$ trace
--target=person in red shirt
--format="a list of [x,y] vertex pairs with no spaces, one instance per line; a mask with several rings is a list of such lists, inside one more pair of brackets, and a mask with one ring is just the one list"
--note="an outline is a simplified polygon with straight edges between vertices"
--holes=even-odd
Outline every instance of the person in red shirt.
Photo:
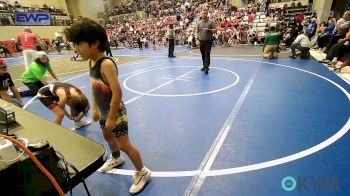
[[302,23],[304,21],[305,17],[304,18],[304,13],[303,12],[301,13],[295,17],[296,23]]
[[248,17],[248,21],[249,23],[253,23],[254,19],[254,15],[253,14],[249,14]]
[[38,35],[32,33],[31,29],[29,27],[25,27],[24,32],[21,33],[17,35],[17,43],[21,43],[24,58],[25,68],[27,70],[35,56],[36,56],[36,52],[37,48],[36,49],[36,44],[39,44],[42,49],[47,53],[46,49],[44,45],[41,41]]

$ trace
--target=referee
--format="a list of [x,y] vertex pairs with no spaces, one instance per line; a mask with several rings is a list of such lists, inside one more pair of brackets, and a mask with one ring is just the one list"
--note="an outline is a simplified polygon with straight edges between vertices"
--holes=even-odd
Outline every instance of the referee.
[[217,31],[215,22],[213,20],[209,20],[208,15],[208,11],[207,9],[203,9],[201,14],[201,18],[202,20],[198,22],[196,30],[197,36],[199,38],[200,44],[200,49],[202,57],[203,64],[203,68],[200,70],[205,72],[205,74],[208,74],[209,70],[210,60],[210,54],[212,43],[214,39],[213,33]]
[[173,26],[173,24],[169,24],[169,29],[167,31],[167,37],[169,44],[168,52],[168,56],[169,58],[173,58],[175,57],[174,55],[175,39],[175,34]]

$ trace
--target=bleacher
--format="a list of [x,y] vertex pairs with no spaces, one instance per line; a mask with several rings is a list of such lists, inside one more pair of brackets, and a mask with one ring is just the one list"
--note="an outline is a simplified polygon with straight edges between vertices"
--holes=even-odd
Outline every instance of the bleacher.
[[[158,1],[150,0],[144,0],[139,2],[137,1],[129,1],[126,3],[116,6],[112,6],[114,7],[107,9],[109,10],[107,14],[110,16],[114,16],[124,14],[132,13],[138,11],[143,11],[147,13],[148,14],[153,15],[156,13],[161,12],[165,12],[165,15],[170,15],[167,13],[173,12],[178,9],[180,8],[178,4],[184,2],[180,0],[170,1],[159,1],[159,4],[155,2],[157,2]],[[194,0],[190,3],[192,3],[192,5],[197,5],[201,4],[205,2],[204,0]]]
[[4,26],[15,25],[15,13],[22,12],[49,12],[51,15],[51,25],[55,26],[68,25],[70,24],[70,19],[68,15],[66,10],[61,9],[57,9],[53,7],[50,7],[46,5],[43,5],[43,7],[32,7],[22,6],[18,4],[11,4],[7,2],[3,1],[0,0],[0,26]]
[[303,14],[305,18],[305,21],[309,21],[310,18],[312,14],[312,11],[310,6],[308,3],[308,1],[302,0],[297,1],[293,0],[285,0],[287,1],[283,1],[280,3],[272,3],[269,5],[271,12],[276,12],[276,10],[281,13],[283,13],[283,22],[287,24],[289,24],[291,20],[294,20],[294,17],[298,14],[304,13]]
[[285,8],[284,14],[283,14],[285,22],[287,23],[291,20],[295,18],[293,17],[297,14],[303,13],[305,17],[306,20],[308,20],[312,14],[312,12],[310,11],[308,11],[308,6],[304,5],[305,6],[293,7],[289,7]]
[[267,26],[266,19],[266,14],[263,12],[256,12],[255,18],[253,22],[252,31],[255,31],[258,35],[260,37],[264,37],[265,35],[265,30]]
[[279,3],[272,3],[268,6],[273,9],[287,7],[298,7],[298,5],[307,6],[308,6],[308,0],[301,0],[297,1],[293,0],[285,0]]
[[59,16],[67,16],[67,11],[60,9],[53,8],[46,5],[42,7],[37,7],[34,11],[33,9],[35,8],[31,7],[29,7],[18,5],[20,4],[15,5],[9,4],[10,3],[4,1],[0,1],[0,13],[5,14],[12,14],[16,12],[48,12],[52,15]]

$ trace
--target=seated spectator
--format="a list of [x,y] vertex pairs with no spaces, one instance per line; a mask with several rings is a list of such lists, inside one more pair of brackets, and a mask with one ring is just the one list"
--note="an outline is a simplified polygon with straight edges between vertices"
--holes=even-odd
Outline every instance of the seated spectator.
[[324,21],[322,22],[321,22],[320,26],[317,30],[315,36],[312,37],[310,41],[311,41],[311,46],[313,49],[317,49],[318,48],[317,45],[317,41],[319,37],[323,34],[324,34],[324,31],[327,26],[326,22]]
[[310,39],[314,36],[316,32],[317,26],[316,18],[312,18],[310,23],[309,24],[306,29],[306,34],[309,38]]
[[328,26],[325,28],[323,33],[319,35],[318,40],[317,38],[317,43],[319,50],[323,52],[323,47],[324,49],[327,45],[332,36],[334,28],[335,28],[336,19],[334,18],[332,18],[328,20]]
[[296,23],[296,25],[294,27],[294,35],[296,36],[300,34],[300,32],[303,32],[303,25],[300,23]]
[[12,56],[9,51],[7,47],[4,43],[1,43],[0,46],[0,54],[5,56],[3,57],[6,58],[8,56],[12,57]]
[[311,43],[309,39],[304,33],[300,33],[292,44],[290,48],[291,48],[292,55],[289,57],[295,59],[296,57],[296,52],[295,50],[297,49],[301,51],[301,58],[303,58],[308,59],[310,56],[310,52],[309,52],[311,45]]
[[346,34],[349,30],[350,24],[350,10],[346,11],[345,12],[342,18],[338,20],[335,26],[335,29],[331,38],[329,42],[325,51],[327,53],[331,46],[338,42],[339,39],[343,39],[346,35]]
[[16,8],[21,8],[22,6],[17,2],[19,1],[15,1],[14,3]]
[[292,43],[294,39],[294,35],[293,34],[294,32],[292,28],[288,28],[284,34],[283,37],[283,41],[285,44],[285,45],[289,47]]
[[176,15],[176,20],[179,21],[181,20],[181,15],[179,11],[176,11],[175,17]]
[[295,22],[298,23],[302,23],[304,21],[305,17],[303,12],[301,12],[301,13],[296,15],[295,18]]
[[7,71],[7,65],[5,60],[1,59],[0,60],[0,98],[10,103],[12,102],[11,96],[8,93],[8,88],[10,88],[10,89],[15,97],[16,97],[18,103],[17,104],[22,107],[24,106],[23,102],[19,93],[11,78],[11,76]]
[[276,32],[276,28],[273,26],[270,27],[270,32],[266,35],[264,48],[263,49],[263,57],[266,58],[272,59],[273,58],[277,59],[278,57],[278,52],[279,44],[282,39],[282,36],[280,32]]
[[349,31],[346,35],[345,39],[340,41],[340,42],[335,44],[328,50],[326,58],[320,62],[327,63],[328,63],[329,66],[334,66],[337,64],[338,60],[341,60],[345,54],[350,53],[350,33]]

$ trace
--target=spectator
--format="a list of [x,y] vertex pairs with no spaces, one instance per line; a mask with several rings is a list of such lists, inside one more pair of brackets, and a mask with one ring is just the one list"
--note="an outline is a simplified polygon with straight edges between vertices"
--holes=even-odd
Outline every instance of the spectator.
[[118,47],[118,37],[116,33],[114,33],[112,37],[112,39],[114,43],[115,48],[117,49]]
[[193,34],[191,31],[190,33],[187,40],[187,49],[192,49],[192,44]]
[[176,15],[176,20],[179,21],[181,20],[181,15],[179,11],[176,11],[175,17]]
[[0,98],[10,103],[12,102],[11,96],[8,94],[8,90],[10,87],[10,89],[15,97],[16,97],[18,103],[17,104],[22,107],[24,106],[23,102],[19,93],[11,78],[11,76],[7,71],[7,65],[5,60],[4,59],[0,59]]
[[317,40],[319,50],[321,51],[319,52],[323,52],[323,51],[327,45],[329,40],[331,39],[333,31],[335,27],[336,19],[334,18],[332,18],[328,20],[328,26],[325,28],[323,33],[321,34],[320,35]]
[[12,56],[9,51],[7,47],[4,43],[1,43],[0,46],[0,54],[2,55],[3,53],[4,57],[5,58],[8,56],[12,57]]
[[311,43],[309,39],[305,34],[301,33],[300,33],[292,44],[291,47],[292,56],[289,57],[294,59],[296,58],[296,54],[295,49],[297,49],[301,51],[301,58],[303,58],[308,59],[310,56],[309,49],[310,51]]
[[57,38],[53,40],[53,45],[54,45],[56,50],[57,50],[58,53],[61,53],[61,45],[62,41],[61,40],[62,38],[57,37]]
[[305,17],[304,18],[304,13],[303,12],[301,13],[296,15],[295,18],[295,22],[298,23],[302,23],[304,21]]
[[[335,44],[328,50],[326,58],[320,62],[327,63],[331,66],[335,66],[337,64],[338,60],[341,60],[344,55],[345,57],[345,54],[350,52],[350,33],[349,31],[346,35],[345,39]],[[333,61],[330,61],[331,60]]]
[[341,72],[342,68],[343,68],[350,65],[350,58],[347,58],[344,62],[338,65],[336,64],[334,69],[333,70],[333,71],[338,73]]
[[139,50],[142,51],[143,49],[143,47],[141,39],[141,35],[137,35],[137,42]]
[[106,46],[106,56],[110,55],[108,56],[113,57],[112,50],[111,52],[110,44],[111,40],[109,35],[107,35],[107,40],[105,48]]
[[345,12],[342,17],[342,18],[338,20],[335,26],[335,29],[331,38],[329,42],[325,51],[327,53],[331,46],[338,42],[338,40],[344,38],[349,30],[350,24],[350,10],[346,11]]
[[288,48],[292,43],[294,39],[294,35],[293,34],[294,32],[292,28],[288,28],[284,34],[283,37],[283,41]]
[[310,23],[309,24],[306,29],[306,34],[309,39],[310,39],[314,36],[316,32],[317,26],[316,18],[312,18]]
[[324,21],[322,21],[319,28],[317,30],[315,36],[312,37],[310,41],[311,41],[311,46],[314,50],[315,49],[317,48],[316,44],[317,46],[317,41],[319,37],[323,34],[324,34],[324,31],[327,26],[327,23]]
[[37,50],[36,45],[37,44],[39,44],[40,45],[42,49],[46,51],[45,48],[44,44],[41,41],[38,35],[32,33],[31,29],[29,27],[25,27],[24,32],[20,33],[17,37],[17,42],[21,44],[23,52],[25,67],[26,71],[28,69],[32,61],[35,56]]

